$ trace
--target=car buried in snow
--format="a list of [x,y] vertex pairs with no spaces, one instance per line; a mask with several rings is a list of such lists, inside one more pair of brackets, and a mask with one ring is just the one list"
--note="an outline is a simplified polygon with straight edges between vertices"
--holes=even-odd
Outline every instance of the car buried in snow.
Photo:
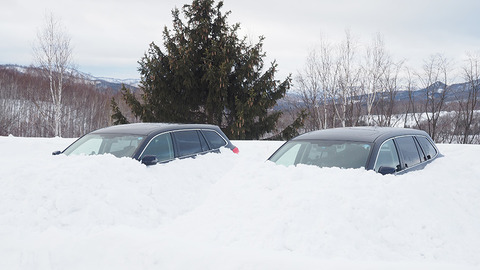
[[296,137],[282,145],[269,159],[274,163],[287,166],[300,164],[313,165],[321,167],[362,168],[375,171],[382,174],[399,174],[414,170],[421,169],[440,155],[439,151],[432,139],[426,132],[420,130],[405,128],[375,127],[351,127],[347,128],[337,128],[313,131]]
[[117,157],[129,157],[138,160],[147,165],[153,165],[157,163],[164,163],[172,160],[193,157],[202,154],[213,152],[220,152],[220,148],[225,147],[230,149],[235,153],[239,152],[238,148],[234,146],[218,126],[203,124],[174,124],[152,123],[136,123],[132,124],[118,125],[96,130],[81,137],[64,150],[53,152],[53,155],[65,154],[66,155],[94,155],[111,154]]

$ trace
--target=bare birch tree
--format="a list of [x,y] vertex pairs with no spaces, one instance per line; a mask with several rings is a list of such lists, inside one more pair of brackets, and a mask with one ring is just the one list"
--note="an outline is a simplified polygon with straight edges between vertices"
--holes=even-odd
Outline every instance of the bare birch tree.
[[338,67],[332,47],[326,40],[322,40],[320,48],[320,54],[317,69],[319,73],[321,86],[323,90],[323,106],[324,122],[323,126],[325,129],[329,127],[328,122],[331,117],[332,127],[336,126],[335,125],[335,113],[329,108],[331,103],[333,107],[336,91],[338,80]]
[[60,21],[55,18],[52,13],[45,15],[45,24],[42,29],[38,31],[37,36],[36,44],[33,49],[35,65],[39,67],[43,71],[43,75],[48,78],[51,97],[53,108],[54,122],[52,126],[55,136],[61,136],[62,116],[62,94],[64,86],[64,81],[67,73],[73,69],[72,48],[70,44],[71,39],[64,29]]
[[327,128],[329,117],[334,115],[327,108],[335,96],[337,75],[336,74],[337,70],[334,65],[334,55],[332,55],[332,46],[323,39],[322,39],[320,47],[313,49],[308,55],[305,68],[297,75],[296,79],[299,91],[302,97],[302,100],[309,115],[307,122],[311,123],[306,127],[308,130],[315,129]]
[[307,111],[308,115],[305,128],[308,130],[314,130],[321,129],[323,121],[321,112],[319,108],[323,91],[321,87],[320,76],[317,68],[318,66],[318,58],[316,50],[312,50],[309,54],[307,58],[306,64],[302,72],[301,72],[296,76],[296,80],[298,84],[297,88],[300,93],[303,103],[303,105]]
[[378,93],[383,91],[385,85],[383,81],[386,77],[386,73],[391,64],[391,59],[386,51],[382,36],[378,33],[374,38],[371,45],[367,47],[364,62],[362,68],[363,73],[362,80],[362,92],[366,105],[366,117],[367,123],[372,124],[372,112],[375,104],[378,97]]
[[400,89],[400,82],[401,80],[400,75],[403,65],[403,61],[401,61],[396,63],[392,62],[386,68],[384,75],[382,79],[382,98],[378,101],[377,110],[377,115],[376,124],[380,126],[388,126],[386,127],[395,126],[401,118],[394,119],[395,108],[397,104],[396,97]]
[[463,69],[463,75],[467,85],[465,88],[457,98],[459,106],[458,111],[460,121],[459,121],[462,137],[459,142],[466,144],[469,143],[473,143],[474,139],[478,136],[478,121],[475,127],[475,120],[479,118],[475,111],[478,109],[478,103],[480,96],[480,55],[469,54]]
[[337,59],[338,77],[338,88],[336,98],[333,99],[334,102],[335,112],[343,127],[347,126],[347,119],[351,126],[355,126],[357,122],[355,118],[355,109],[354,105],[359,102],[353,99],[358,93],[359,74],[360,69],[357,64],[356,59],[356,44],[353,40],[349,31],[346,31],[346,39],[338,46],[339,54]]
[[432,56],[424,62],[423,73],[418,74],[418,77],[420,84],[425,89],[423,98],[424,102],[422,111],[425,115],[426,121],[426,130],[434,141],[436,139],[437,131],[437,125],[446,102],[447,93],[449,89],[448,87],[451,64],[449,60],[444,56],[440,54],[437,54]]

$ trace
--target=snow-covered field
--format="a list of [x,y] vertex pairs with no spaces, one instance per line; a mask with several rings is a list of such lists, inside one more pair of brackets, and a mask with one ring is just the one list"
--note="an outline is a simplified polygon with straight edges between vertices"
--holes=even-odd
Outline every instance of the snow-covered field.
[[50,155],[52,151],[64,149],[73,139],[0,137],[0,269],[260,269],[480,269],[480,145],[438,145],[443,155],[423,170],[399,176],[384,176],[362,170],[322,169],[308,166],[288,167],[277,166],[264,160],[283,142],[234,141],[241,151],[238,156],[229,151],[148,167],[128,158],[118,159],[111,156],[70,157]]

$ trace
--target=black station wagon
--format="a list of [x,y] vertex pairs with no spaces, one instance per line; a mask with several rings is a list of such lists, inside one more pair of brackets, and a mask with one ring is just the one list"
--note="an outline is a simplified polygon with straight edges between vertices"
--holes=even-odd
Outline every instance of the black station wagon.
[[219,127],[214,125],[198,124],[173,124],[151,123],[136,123],[130,124],[113,126],[96,130],[83,136],[69,146],[63,151],[59,151],[52,153],[55,155],[61,154],[70,155],[92,155],[111,154],[117,157],[129,157],[138,160],[147,165],[151,165],[161,162],[167,162],[177,158],[186,158],[210,152],[218,152],[221,147],[230,148],[233,152],[238,153],[238,149],[229,140]]
[[403,173],[415,169],[420,169],[440,155],[434,142],[426,132],[419,130],[403,128],[371,127],[352,127],[350,128],[338,128],[314,131],[298,136],[282,145],[268,160],[287,166],[300,164],[315,165],[321,167],[363,168],[385,174]]

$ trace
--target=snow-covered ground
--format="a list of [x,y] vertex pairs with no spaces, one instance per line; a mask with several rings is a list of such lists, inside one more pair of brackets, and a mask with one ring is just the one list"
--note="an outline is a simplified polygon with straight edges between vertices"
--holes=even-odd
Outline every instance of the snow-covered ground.
[[306,166],[285,168],[264,161],[283,142],[234,141],[241,151],[238,156],[229,151],[148,167],[128,158],[119,159],[109,156],[71,157],[50,155],[52,151],[64,149],[73,139],[0,137],[0,269],[260,269],[480,269],[480,145],[438,145],[443,155],[423,170],[399,176],[383,176],[364,170],[323,169]]

